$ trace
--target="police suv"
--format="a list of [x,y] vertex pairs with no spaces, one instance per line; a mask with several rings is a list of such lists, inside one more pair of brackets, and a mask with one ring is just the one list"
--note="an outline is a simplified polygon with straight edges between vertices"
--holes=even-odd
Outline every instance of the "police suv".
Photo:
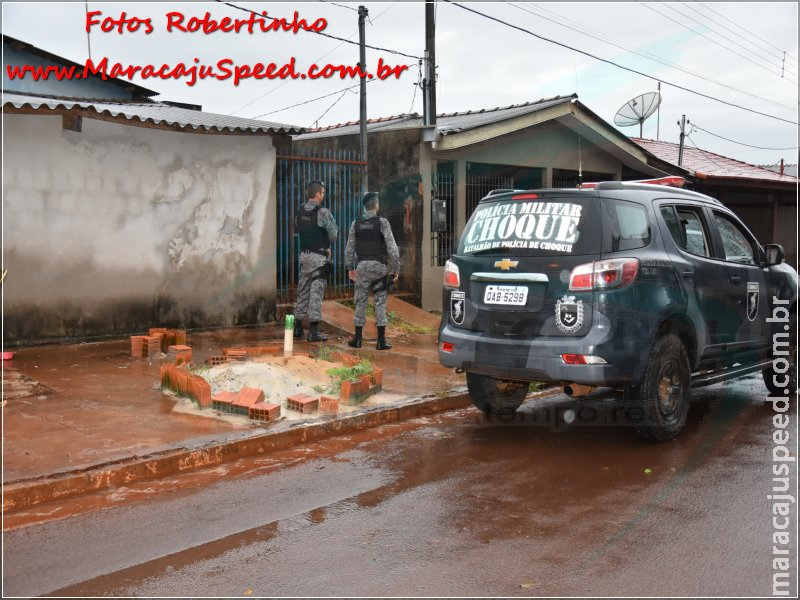
[[[628,401],[636,403],[642,416],[635,428],[640,436],[662,442],[674,438],[685,424],[691,387],[714,383],[761,370],[770,392],[796,391],[796,320],[797,272],[784,262],[784,248],[773,243],[762,247],[739,219],[716,199],[676,187],[675,177],[659,183],[605,182],[579,188],[524,191],[497,190],[481,200],[462,233],[457,250],[444,267],[443,318],[439,333],[439,356],[441,364],[466,372],[469,393],[475,405],[488,415],[515,410],[523,403],[531,381],[559,383],[572,397],[583,397],[599,386],[623,390]],[[785,354],[790,368],[778,373],[773,370],[775,353]]]

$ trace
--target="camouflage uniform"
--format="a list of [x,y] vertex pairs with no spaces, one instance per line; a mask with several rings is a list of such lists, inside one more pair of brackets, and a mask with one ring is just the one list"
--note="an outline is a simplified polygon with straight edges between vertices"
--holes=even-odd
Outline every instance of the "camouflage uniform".
[[[320,321],[322,304],[328,276],[322,276],[322,269],[329,260],[328,256],[313,251],[302,251],[299,258],[300,268],[300,274],[297,291],[297,299],[294,314],[301,322],[307,315],[312,323]],[[331,243],[337,239],[338,229],[332,214],[327,208],[321,207],[317,213],[317,225],[325,229]],[[309,200],[303,205],[308,211],[316,207],[317,203]]]
[[[384,328],[388,322],[386,304],[387,300],[386,277],[387,273],[399,273],[399,251],[389,223],[386,219],[380,217],[380,229],[385,245],[386,263],[375,259],[359,260],[356,250],[355,220],[351,225],[349,232],[345,253],[345,262],[349,270],[355,269],[357,273],[355,285],[355,305],[354,326],[363,327],[366,321],[366,311],[370,290],[374,293],[376,325]],[[365,211],[362,220],[377,217],[376,211]]]

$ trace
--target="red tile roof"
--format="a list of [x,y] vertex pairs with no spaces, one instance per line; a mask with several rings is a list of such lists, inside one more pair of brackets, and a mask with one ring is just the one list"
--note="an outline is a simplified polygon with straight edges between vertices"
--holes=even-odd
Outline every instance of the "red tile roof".
[[[733,179],[748,180],[757,180],[798,184],[798,178],[780,174],[766,168],[750,164],[694,147],[685,145],[683,155],[682,167],[695,173],[698,178]],[[633,142],[637,144],[661,160],[677,165],[678,161],[679,145],[675,143],[639,138],[631,138]]]

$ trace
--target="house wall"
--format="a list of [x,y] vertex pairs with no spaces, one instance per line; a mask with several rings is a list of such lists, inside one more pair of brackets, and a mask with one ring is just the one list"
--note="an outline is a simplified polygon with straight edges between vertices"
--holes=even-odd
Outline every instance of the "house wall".
[[6,343],[133,333],[155,326],[209,327],[260,323],[274,313],[275,295],[275,154],[272,138],[265,136],[203,135],[136,127],[84,118],[81,133],[63,130],[61,116],[4,115],[4,242],[4,336]]

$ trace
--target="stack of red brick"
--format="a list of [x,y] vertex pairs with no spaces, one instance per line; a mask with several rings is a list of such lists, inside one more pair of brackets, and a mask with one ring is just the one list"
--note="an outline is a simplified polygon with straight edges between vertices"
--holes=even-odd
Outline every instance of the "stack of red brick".
[[199,376],[190,373],[185,369],[173,364],[164,364],[160,366],[161,381],[162,389],[167,388],[180,395],[189,397],[198,403],[201,409],[212,405],[211,390],[210,385],[206,380]]
[[147,336],[131,336],[131,354],[135,357],[146,357],[151,358],[156,356],[162,352],[166,352],[171,345],[185,345],[186,341],[186,332],[182,330],[163,328],[150,328]]
[[255,388],[244,388],[237,392],[224,391],[214,395],[211,399],[213,409],[225,412],[247,416],[251,419],[265,421],[275,421],[280,415],[280,405],[264,402],[264,394],[262,390]]

